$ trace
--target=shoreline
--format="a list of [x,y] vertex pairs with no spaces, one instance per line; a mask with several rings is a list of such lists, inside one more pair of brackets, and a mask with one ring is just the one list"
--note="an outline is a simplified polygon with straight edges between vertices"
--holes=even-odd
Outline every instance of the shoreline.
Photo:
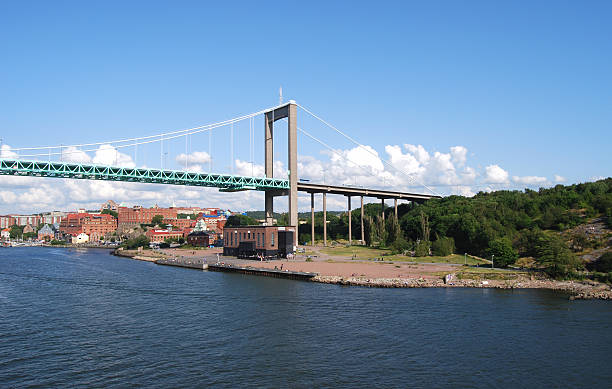
[[[225,263],[248,265],[254,268],[271,269],[282,266],[289,271],[311,272],[318,274],[309,281],[325,284],[348,286],[387,288],[479,288],[502,289],[545,289],[557,291],[569,294],[569,300],[588,299],[612,300],[612,287],[606,284],[589,280],[585,281],[559,281],[545,277],[523,276],[507,279],[486,279],[487,274],[482,274],[483,278],[476,278],[462,279],[457,276],[456,272],[462,268],[457,266],[442,266],[405,264],[403,269],[399,265],[388,264],[353,262],[309,262],[297,260],[289,261],[275,261],[263,262],[248,260],[238,260],[233,258],[221,257]],[[175,257],[205,257],[202,252],[184,253],[173,251],[174,256],[166,252],[138,252],[134,250],[115,250],[110,254],[142,261],[154,262],[160,259],[167,259]],[[406,269],[413,270],[411,275],[406,274],[401,276],[385,276],[394,270],[406,273]],[[437,274],[441,268],[444,276]],[[205,253],[210,255],[215,253],[211,251]]]

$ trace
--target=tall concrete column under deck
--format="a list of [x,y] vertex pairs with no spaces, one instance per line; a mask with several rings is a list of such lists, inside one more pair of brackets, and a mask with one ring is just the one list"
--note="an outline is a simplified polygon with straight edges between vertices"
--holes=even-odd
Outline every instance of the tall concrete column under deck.
[[394,200],[394,210],[395,218],[397,221],[398,215],[398,202],[397,198],[395,199]]
[[365,241],[364,226],[364,211],[363,196],[361,196],[361,212],[360,210],[361,216],[360,214],[361,218],[361,244],[364,245],[365,245]]
[[314,192],[312,192],[311,195],[311,243],[314,248],[315,242],[315,211]]
[[383,197],[381,200],[381,206],[382,220],[384,223],[385,219],[385,215],[384,211],[385,207],[385,200]]
[[353,244],[352,243],[352,217],[351,212],[352,214],[351,207],[351,196],[347,196],[348,202],[348,237],[349,245]]
[[327,246],[327,228],[326,209],[326,193],[323,193],[323,230],[324,246]]

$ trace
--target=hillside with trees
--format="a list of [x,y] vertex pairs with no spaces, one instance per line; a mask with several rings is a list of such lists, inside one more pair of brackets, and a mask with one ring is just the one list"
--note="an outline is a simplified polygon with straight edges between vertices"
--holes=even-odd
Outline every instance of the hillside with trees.
[[[397,221],[392,207],[385,209],[385,222],[380,218],[381,204],[367,204],[364,208],[365,217],[364,225],[366,245],[384,247],[418,256],[463,253],[494,260],[496,266],[504,267],[516,264],[533,266],[544,270],[554,277],[565,277],[587,268],[594,270],[608,266],[597,264],[606,253],[612,251],[612,177],[594,182],[566,186],[558,185],[552,188],[538,190],[482,192],[473,197],[452,196],[430,200],[422,204],[403,204],[399,206]],[[328,216],[328,240],[348,239],[348,213]],[[360,220],[360,209],[352,210],[352,238],[357,241],[361,239]],[[309,216],[308,223],[300,225],[300,242],[309,242],[311,230]],[[322,240],[322,213],[315,213],[315,239]]]

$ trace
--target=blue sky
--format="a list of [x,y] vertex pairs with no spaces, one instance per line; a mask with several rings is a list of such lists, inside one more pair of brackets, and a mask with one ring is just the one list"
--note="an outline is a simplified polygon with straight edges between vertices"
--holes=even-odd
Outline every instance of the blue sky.
[[[612,162],[612,27],[608,20],[612,10],[611,2],[531,1],[499,2],[386,2],[375,5],[371,2],[232,2],[230,6],[201,2],[51,2],[0,2],[0,42],[3,54],[0,63],[0,138],[13,148],[38,145],[79,143],[145,135],[218,121],[274,105],[281,85],[286,99],[295,99],[388,159],[384,146],[421,145],[432,157],[436,151],[448,154],[452,146],[467,148],[467,163],[479,178],[471,182],[473,192],[485,186],[486,167],[496,165],[513,177],[546,177],[546,185],[555,184],[555,174],[572,183],[609,175]],[[344,151],[353,147],[300,113],[299,123]],[[228,169],[226,133],[213,143],[221,169]],[[319,146],[301,138],[300,153],[325,160]],[[241,158],[248,161],[247,124],[237,136]],[[159,164],[159,151],[149,150],[147,165]],[[194,149],[209,150],[205,138],[192,140]],[[493,187],[522,187],[510,178],[506,184]],[[184,148],[179,141],[171,151],[177,153]],[[15,191],[7,183],[0,190]]]

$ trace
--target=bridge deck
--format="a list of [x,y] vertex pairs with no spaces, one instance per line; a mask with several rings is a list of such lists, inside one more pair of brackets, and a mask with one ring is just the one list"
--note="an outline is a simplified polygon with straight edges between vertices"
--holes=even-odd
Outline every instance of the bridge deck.
[[[258,177],[251,177],[221,174],[215,174],[169,170],[151,169],[82,164],[66,162],[52,162],[0,159],[0,175],[46,177],[99,180],[150,183],[193,186],[216,187],[228,192],[246,190],[275,191],[279,194],[285,194],[289,188],[289,180],[285,179]],[[401,199],[413,201],[422,201],[434,198],[439,198],[439,196],[355,187],[298,182],[298,191],[313,193],[326,193],[350,196],[360,196],[373,197],[381,199]]]

